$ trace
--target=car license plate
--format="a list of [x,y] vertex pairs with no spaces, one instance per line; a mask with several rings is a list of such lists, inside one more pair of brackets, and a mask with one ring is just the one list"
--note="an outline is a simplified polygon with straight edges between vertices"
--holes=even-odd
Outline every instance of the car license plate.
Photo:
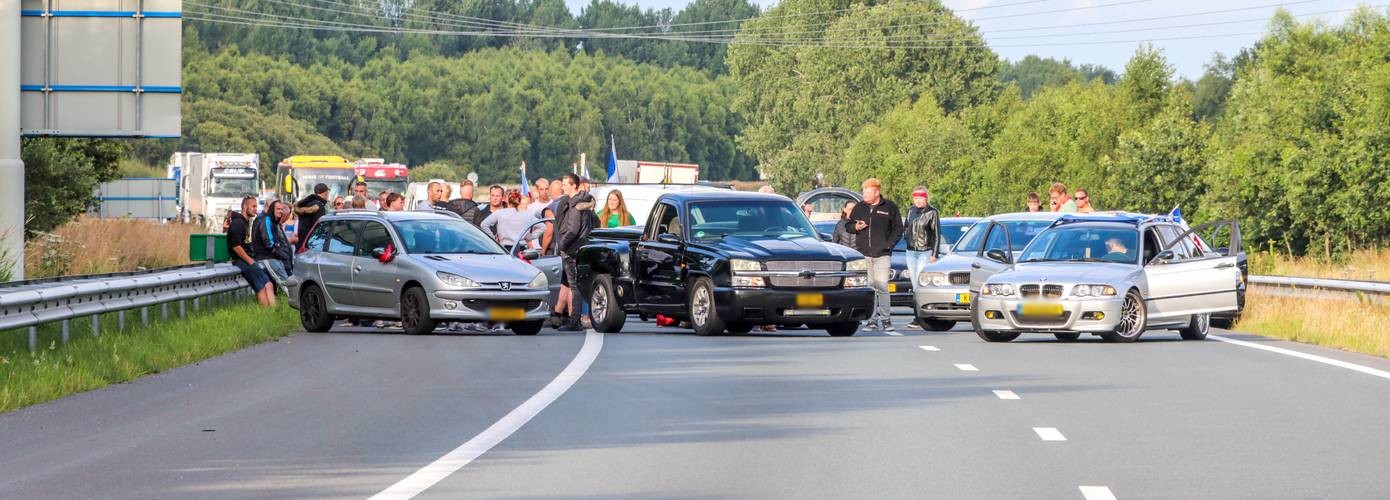
[[823,295],[818,293],[799,293],[796,298],[796,306],[799,308],[817,308],[823,306]]
[[1020,306],[1020,315],[1027,317],[1057,317],[1061,316],[1063,312],[1063,308],[1061,304],[1049,303],[1025,303]]
[[525,319],[525,311],[521,308],[496,307],[489,310],[489,319],[493,321],[520,321]]
[[970,303],[971,297],[970,292],[960,293],[956,294],[955,299],[956,304],[966,304]]
[[827,309],[791,309],[784,312],[786,316],[829,316],[831,312]]
[[888,286],[888,291],[891,293],[897,293],[898,289],[897,284],[895,283],[889,283]]

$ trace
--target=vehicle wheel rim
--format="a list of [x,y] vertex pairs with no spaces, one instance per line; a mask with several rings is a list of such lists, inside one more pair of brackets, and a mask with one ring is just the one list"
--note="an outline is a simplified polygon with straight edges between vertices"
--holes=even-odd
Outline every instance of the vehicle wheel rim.
[[590,306],[593,318],[601,321],[605,319],[608,302],[607,291],[607,287],[601,284],[596,287]]
[[693,323],[698,326],[703,326],[707,321],[709,313],[710,303],[709,293],[707,288],[701,287],[696,290],[693,302],[691,314]]
[[1126,337],[1131,337],[1135,335],[1139,327],[1140,319],[1140,314],[1138,302],[1133,296],[1127,296],[1122,307],[1122,319],[1116,329],[1116,333]]
[[1210,325],[1210,314],[1202,314],[1197,316],[1197,329],[1199,333],[1204,334],[1208,333]]
[[316,323],[319,317],[319,301],[316,293],[311,291],[303,295],[302,319],[309,323]]
[[405,326],[413,329],[418,323],[418,317],[415,297],[411,294],[407,294],[404,301],[404,309],[405,309],[402,320]]

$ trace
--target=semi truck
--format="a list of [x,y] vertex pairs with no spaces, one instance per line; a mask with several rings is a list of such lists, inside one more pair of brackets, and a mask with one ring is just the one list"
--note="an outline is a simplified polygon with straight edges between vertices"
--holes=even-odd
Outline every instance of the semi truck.
[[259,195],[259,156],[254,153],[223,153],[177,152],[171,156],[168,170],[177,176],[178,182],[180,219],[186,223],[194,223],[214,231],[220,231],[228,210],[237,210],[243,197]]
[[383,192],[389,191],[404,195],[409,182],[409,172],[407,166],[399,163],[385,163],[385,159],[377,158],[363,158],[354,162],[357,180],[366,182],[370,198],[375,199]]

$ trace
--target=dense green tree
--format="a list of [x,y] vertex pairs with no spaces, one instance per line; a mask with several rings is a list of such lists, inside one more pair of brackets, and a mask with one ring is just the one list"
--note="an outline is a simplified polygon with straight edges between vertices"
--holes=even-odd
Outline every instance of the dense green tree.
[[1113,83],[1116,79],[1115,74],[1102,66],[1084,65],[1076,67],[1067,59],[1044,58],[1034,55],[1029,55],[1015,62],[1004,61],[999,74],[999,79],[1005,83],[1012,83],[1018,86],[1024,99],[1029,98],[1034,92],[1043,87],[1062,85],[1075,82],[1088,82],[1097,78],[1106,83]]
[[944,113],[931,96],[923,96],[914,104],[904,103],[895,108],[877,123],[866,126],[853,140],[845,159],[846,174],[855,179],[878,177],[883,184],[885,196],[906,204],[914,185],[925,185],[932,194],[932,204],[948,214],[966,207],[980,181],[977,168],[982,156],[981,143],[958,117]]
[[1221,116],[1234,81],[1235,64],[1218,53],[1213,56],[1213,60],[1206,65],[1204,73],[1193,85],[1194,101],[1194,115],[1197,119],[1210,122],[1215,120]]
[[60,138],[27,138],[22,140],[21,155],[25,169],[25,192],[26,238],[34,236],[36,232],[48,231],[69,221],[86,210],[94,200],[96,184],[118,178],[120,158],[126,153],[125,145],[115,140]]

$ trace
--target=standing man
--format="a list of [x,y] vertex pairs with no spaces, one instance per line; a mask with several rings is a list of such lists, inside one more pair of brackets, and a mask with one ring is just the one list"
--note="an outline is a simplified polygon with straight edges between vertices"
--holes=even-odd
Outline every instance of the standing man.
[[391,192],[384,190],[380,192],[377,198],[377,205],[379,210],[386,211],[387,204],[387,200]]
[[418,201],[414,210],[430,210],[445,197],[445,189],[443,183],[431,181],[427,186],[427,199]]
[[1054,212],[1069,213],[1074,213],[1078,212],[1077,204],[1069,196],[1067,187],[1063,184],[1059,182],[1054,182],[1050,188],[1050,195]]
[[582,331],[583,314],[577,313],[585,296],[579,287],[575,255],[582,246],[587,243],[597,218],[594,212],[595,202],[593,197],[586,191],[579,189],[579,185],[572,183],[579,180],[569,178],[574,174],[569,174],[564,178],[566,192],[570,197],[567,203],[568,207],[564,212],[558,238],[557,247],[561,253],[564,269],[564,282],[569,287],[570,319],[565,325],[558,329],[562,331]]
[[1092,213],[1096,211],[1089,200],[1088,192],[1083,188],[1077,188],[1075,192],[1074,200],[1080,213]]
[[532,203],[528,208],[534,218],[540,219],[546,206],[550,204],[552,197],[549,190],[551,182],[544,178],[539,178],[534,181],[532,193],[533,198]]
[[873,177],[862,182],[863,202],[856,205],[851,214],[854,224],[849,228],[856,236],[856,247],[867,259],[869,268],[868,277],[871,285],[876,291],[875,309],[865,328],[870,331],[881,329],[885,332],[895,332],[891,319],[891,299],[888,291],[891,269],[891,252],[897,241],[903,236],[904,228],[899,209],[893,202],[881,196],[881,182]]
[[251,228],[250,219],[255,217],[258,203],[255,197],[248,196],[242,199],[240,212],[229,211],[227,218],[226,241],[230,258],[255,293],[258,301],[262,307],[271,307],[275,305],[274,289],[267,274],[261,267],[257,266],[252,254]]
[[814,211],[814,206],[810,203],[803,203],[801,207],[804,214],[809,218],[813,215]]
[[[329,188],[325,183],[317,183],[314,188],[314,192],[296,203],[294,212],[299,216],[296,229],[298,241],[304,241],[309,233],[320,218],[328,212],[327,208]],[[248,217],[254,217],[254,210]]]
[[1028,212],[1041,212],[1040,196],[1035,192],[1029,192],[1027,195],[1027,200],[1026,204]]
[[379,210],[379,202],[372,200],[368,192],[367,182],[359,180],[353,186],[354,199],[359,196],[362,197],[364,202],[363,207],[357,207],[355,201],[353,208],[365,208],[373,210]]
[[561,288],[554,309],[552,317],[552,324],[557,327],[570,324],[565,315],[575,315],[572,306],[572,291],[569,285],[570,281],[567,262],[562,251],[563,247],[560,243],[561,235],[566,231],[566,218],[572,196],[577,193],[579,177],[572,173],[568,173],[556,182],[552,183],[552,190],[555,185],[561,185],[561,195],[555,198],[551,205],[551,211],[554,215],[553,221],[552,237],[543,250],[549,255],[561,255],[563,264],[562,269]]
[[[909,210],[906,224],[907,242],[906,263],[912,283],[918,282],[919,273],[926,264],[936,262],[940,255],[940,222],[939,211],[929,204],[929,194],[925,186],[917,186],[912,193],[913,206]],[[911,329],[921,328],[915,317],[907,326]]]
[[502,186],[493,184],[489,188],[488,205],[481,210],[480,209],[479,218],[474,224],[478,225],[495,211],[504,208],[503,202],[505,198],[505,190]]

